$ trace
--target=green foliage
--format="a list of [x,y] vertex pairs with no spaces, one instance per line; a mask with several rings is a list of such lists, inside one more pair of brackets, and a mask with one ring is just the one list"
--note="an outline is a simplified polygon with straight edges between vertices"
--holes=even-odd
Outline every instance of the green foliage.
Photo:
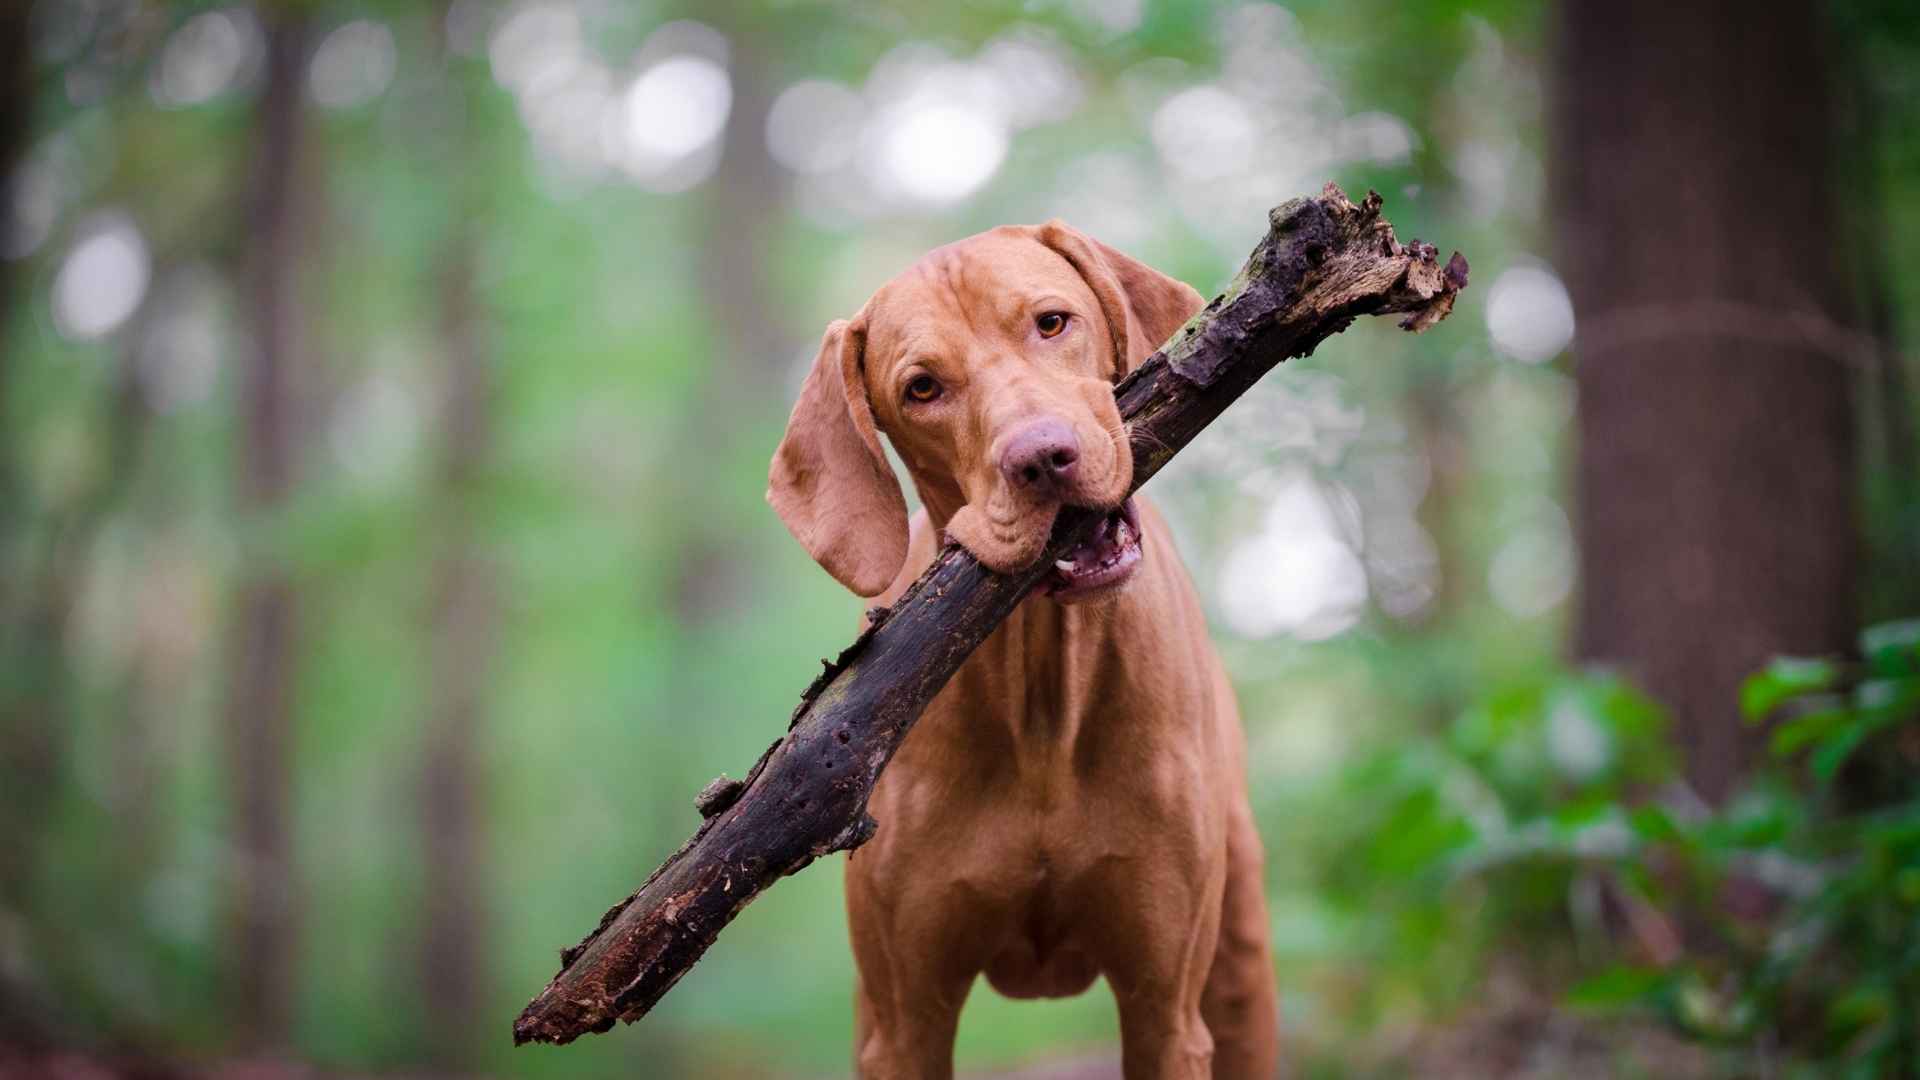
[[1416,963],[1446,956],[1449,940],[1482,943],[1464,962],[1476,987],[1493,961],[1522,955],[1536,984],[1560,987],[1564,1006],[1595,1014],[1645,1016],[1708,1046],[1735,1075],[1788,1067],[1813,1075],[1908,1076],[1920,1057],[1920,739],[1920,619],[1872,626],[1861,635],[1858,660],[1780,658],[1753,676],[1740,694],[1746,715],[1769,728],[1770,759],[1747,791],[1718,810],[1703,807],[1680,788],[1660,709],[1612,676],[1576,675],[1544,680],[1491,695],[1438,734],[1378,755],[1350,770],[1342,797],[1373,808],[1348,838],[1353,854],[1324,868],[1331,892],[1372,898],[1370,917],[1386,928],[1424,927],[1424,934],[1394,934],[1393,947],[1415,949]]

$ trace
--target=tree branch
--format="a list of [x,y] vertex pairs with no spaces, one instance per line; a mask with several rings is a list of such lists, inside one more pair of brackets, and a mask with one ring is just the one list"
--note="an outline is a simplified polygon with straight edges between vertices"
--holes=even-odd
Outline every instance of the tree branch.
[[[628,900],[611,909],[582,944],[563,951],[561,970],[515,1021],[514,1040],[561,1043],[644,1016],[698,959],[733,917],[764,889],[823,855],[859,846],[877,827],[865,810],[873,785],[929,701],[1063,553],[1076,545],[1105,515],[1068,507],[1058,515],[1046,553],[1029,569],[1010,575],[993,574],[953,543],[892,607],[872,610],[867,629],[806,689],[785,737],[768,749],[743,781],[716,780],[696,800],[705,822]],[[1363,314],[1407,313],[1402,327],[1418,332],[1445,317],[1467,278],[1467,263],[1457,252],[1443,268],[1430,244],[1398,244],[1373,192],[1358,207],[1331,184],[1318,199],[1296,199],[1270,212],[1270,229],[1229,287],[1114,390],[1132,442],[1136,490],[1269,369],[1291,356],[1302,356]]]

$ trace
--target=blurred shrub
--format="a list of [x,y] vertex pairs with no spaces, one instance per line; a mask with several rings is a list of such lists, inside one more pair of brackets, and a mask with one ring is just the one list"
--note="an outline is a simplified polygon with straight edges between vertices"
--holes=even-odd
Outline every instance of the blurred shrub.
[[1718,809],[1703,805],[1680,784],[1662,709],[1613,675],[1557,674],[1491,696],[1439,731],[1369,757],[1343,777],[1342,803],[1361,811],[1330,834],[1317,862],[1328,893],[1356,921],[1363,954],[1388,966],[1401,965],[1431,1000],[1474,998],[1487,1008],[1493,968],[1588,1012],[1653,1019],[1711,1048],[1731,1074],[1793,1070],[1807,1075],[1910,1076],[1920,1072],[1920,619],[1868,628],[1856,660],[1780,658],[1746,682],[1739,705],[1750,723],[1767,725],[1771,753],[1744,794]]

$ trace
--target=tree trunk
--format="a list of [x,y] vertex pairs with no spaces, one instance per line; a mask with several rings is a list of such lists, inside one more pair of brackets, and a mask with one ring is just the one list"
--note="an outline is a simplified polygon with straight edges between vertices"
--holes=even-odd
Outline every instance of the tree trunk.
[[[30,138],[35,100],[34,67],[29,38],[31,3],[0,4],[0,193],[8,192],[23,158]],[[12,267],[0,261],[0,316],[9,312],[10,288],[16,275]],[[8,350],[4,338],[0,338],[0,402],[5,402]],[[5,524],[12,507],[0,504],[0,524]],[[7,324],[0,320],[0,329]]]
[[[34,103],[33,67],[28,35],[31,4],[0,5],[0,196],[9,191],[26,152]],[[0,616],[23,623],[31,592],[16,577],[27,543],[27,509],[10,439],[0,447],[0,572]],[[38,742],[41,734],[25,729],[29,718],[15,713],[13,690],[0,687],[0,739],[0,813],[11,810],[17,799],[26,810],[29,791],[43,780],[30,765],[42,755],[32,744]],[[14,289],[22,277],[15,264],[0,260],[0,423],[5,423],[13,382],[12,346],[6,331],[10,328]],[[10,872],[21,852],[12,850],[0,855],[0,889],[11,891],[22,879]],[[22,664],[19,674],[30,675],[34,668]],[[0,634],[18,633],[14,628],[0,626]],[[10,637],[0,636],[0,645],[14,644]],[[15,821],[10,812],[1,821]],[[0,905],[9,898],[0,894]]]
[[[12,266],[0,262],[0,663],[6,666],[0,673],[0,828],[10,840],[0,845],[0,920],[17,921],[29,902],[35,866],[37,824],[44,819],[55,767],[58,726],[40,699],[47,663],[37,592],[20,579],[28,543],[25,506],[15,460],[14,432],[4,430],[11,391],[11,304],[19,274]],[[0,4],[0,193],[10,187],[26,146],[34,99],[28,25],[31,4]],[[16,1028],[26,1023],[30,1011],[18,1001],[27,993],[10,973],[0,972],[0,1037],[20,1037]]]
[[1582,573],[1576,651],[1584,659],[1618,666],[1673,709],[1690,780],[1709,799],[1721,801],[1737,786],[1755,754],[1755,734],[1736,717],[1737,686],[1773,652],[1824,653],[1846,648],[1854,621],[1853,419],[1847,358],[1832,347],[1842,311],[1830,166],[1832,128],[1822,8],[1809,0],[1756,5],[1655,0],[1567,0],[1559,6],[1552,196],[1562,264],[1579,318],[1577,518]]
[[[753,425],[781,416],[784,376],[805,340],[794,337],[779,315],[791,306],[783,303],[773,275],[780,260],[768,254],[778,244],[786,212],[790,183],[767,149],[766,128],[775,90],[776,56],[760,13],[735,0],[726,0],[702,13],[728,38],[733,99],[722,137],[721,167],[702,187],[702,241],[698,248],[698,282],[714,352],[687,416],[691,438],[726,447],[751,446]],[[714,490],[690,470],[677,470],[675,500],[687,509],[673,589],[676,621],[683,627],[700,627],[737,606],[749,595],[751,572],[750,553],[739,543],[741,502]],[[763,510],[755,499],[751,511]]]
[[[276,552],[246,560],[234,615],[227,725],[229,779],[235,832],[232,901],[235,930],[230,968],[235,1041],[244,1048],[282,1047],[289,1031],[296,978],[297,912],[291,817],[294,683],[298,628],[297,599],[290,572]],[[238,501],[244,520],[257,525],[282,509],[292,491],[298,433],[295,371],[300,358],[301,306],[298,300],[301,228],[299,181],[303,140],[306,33],[297,16],[283,15],[269,27],[266,82],[259,110],[246,265],[254,330],[253,354],[239,376],[243,441],[238,448]]]
[[705,228],[699,253],[701,289],[711,324],[726,355],[715,371],[722,396],[742,392],[765,395],[765,386],[778,385],[794,359],[789,350],[799,345],[778,317],[788,306],[780,303],[773,271],[779,261],[768,257],[769,245],[777,243],[785,217],[789,186],[787,174],[771,157],[765,132],[774,97],[777,50],[769,47],[763,18],[734,0],[728,0],[708,12],[729,42],[732,102],[723,134],[721,167],[703,187]]
[[493,574],[476,540],[476,483],[489,452],[491,386],[479,339],[471,237],[461,234],[451,243],[442,274],[441,339],[445,346],[442,401],[441,542],[436,565],[430,649],[432,693],[420,784],[425,895],[421,979],[433,1063],[447,1069],[472,1065],[475,1019],[485,1002],[483,879],[484,839],[479,759],[483,706],[493,652],[494,613]]

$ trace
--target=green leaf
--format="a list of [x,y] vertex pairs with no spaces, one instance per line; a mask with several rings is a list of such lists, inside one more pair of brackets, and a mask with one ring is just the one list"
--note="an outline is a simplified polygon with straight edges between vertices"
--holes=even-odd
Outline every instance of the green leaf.
[[1789,757],[1811,745],[1823,741],[1856,719],[1850,710],[1843,708],[1826,708],[1809,712],[1782,723],[1773,730],[1769,742],[1771,752],[1778,757]]
[[1550,816],[1554,826],[1561,831],[1575,831],[1598,822],[1616,811],[1611,801],[1601,797],[1588,797],[1570,802],[1554,809]]
[[1611,1009],[1647,1000],[1663,990],[1670,980],[1670,974],[1662,969],[1617,965],[1583,980],[1565,993],[1565,1004],[1573,1008]]
[[1844,731],[1821,744],[1810,756],[1810,762],[1813,773],[1822,785],[1830,784],[1833,778],[1846,761],[1865,739],[1870,730],[1864,726],[1855,726]]
[[1843,995],[1829,1005],[1826,1017],[1829,1033],[1838,1037],[1845,1038],[1865,1028],[1881,1022],[1888,1016],[1891,1004],[1884,988],[1876,986],[1858,986]]
[[1897,899],[1908,906],[1920,906],[1920,867],[1909,867],[1899,871],[1895,876],[1893,892]]
[[1877,729],[1898,722],[1920,708],[1920,678],[1874,678],[1865,680],[1855,689],[1853,697],[1855,707],[1860,710],[1869,727]]
[[1762,671],[1748,678],[1741,688],[1740,701],[1742,712],[1749,722],[1758,722],[1790,698],[1807,693],[1830,689],[1840,676],[1837,666],[1829,660],[1809,658],[1780,657],[1775,659]]
[[1860,636],[1861,652],[1872,669],[1883,674],[1902,674],[1920,672],[1920,618],[1878,624],[1865,629]]
[[1636,808],[1629,814],[1629,822],[1635,833],[1645,840],[1656,842],[1675,841],[1681,839],[1681,832],[1663,808],[1653,805],[1645,805]]

